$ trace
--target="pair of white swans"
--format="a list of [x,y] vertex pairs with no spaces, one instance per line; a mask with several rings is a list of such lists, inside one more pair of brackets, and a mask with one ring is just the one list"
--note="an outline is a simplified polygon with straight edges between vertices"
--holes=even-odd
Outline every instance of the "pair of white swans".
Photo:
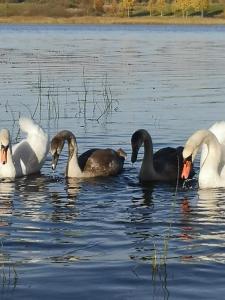
[[[20,118],[19,123],[21,130],[27,134],[27,137],[17,144],[11,146],[10,134],[7,128],[0,131],[0,178],[14,178],[37,173],[39,172],[45,161],[50,147],[48,134],[45,133],[41,127],[32,120],[27,118]],[[78,177],[76,178],[116,175],[122,171],[123,166],[126,155],[122,149],[115,150],[111,149],[90,149],[78,157],[78,152],[76,139],[72,132],[65,130],[58,133],[51,141],[51,151],[53,159],[52,164],[52,168],[55,169],[59,156],[66,140],[68,143],[68,161],[65,175],[68,177]]]
[[[203,145],[202,150],[199,177],[199,188],[208,188],[225,187],[225,122],[217,122],[208,130],[200,130],[194,133],[187,141],[185,147],[171,148],[170,147],[161,149],[153,154],[153,147],[151,137],[147,131],[143,129],[136,131],[132,136],[131,142],[132,148],[132,162],[136,161],[139,149],[144,143],[144,155],[139,176],[140,181],[173,181],[182,176],[185,180],[190,174],[190,166],[194,159],[201,145]],[[49,137],[42,129],[30,119],[26,118],[21,118],[19,122],[21,130],[27,133],[27,137],[17,144],[11,146],[10,135],[8,129],[1,129],[0,134],[0,178],[13,178],[33,174],[39,172],[46,159],[49,149]],[[90,149],[78,157],[78,152],[76,139],[73,133],[67,130],[63,130],[56,135],[51,141],[50,150],[53,158],[52,163],[52,168],[55,169],[61,152],[66,140],[68,143],[68,161],[65,175],[68,177],[78,177],[76,178],[116,175],[122,171],[124,162],[126,155],[122,148],[116,151],[112,149]]]
[[132,149],[132,162],[136,161],[138,150],[144,142],[144,155],[139,175],[140,181],[174,181],[178,178],[187,179],[190,175],[192,164],[199,149],[202,147],[199,176],[199,188],[210,188],[225,187],[225,122],[217,122],[208,130],[198,130],[188,139],[184,147],[172,148],[163,148],[153,154],[152,140],[147,131],[142,129],[135,132],[132,137],[131,141]]

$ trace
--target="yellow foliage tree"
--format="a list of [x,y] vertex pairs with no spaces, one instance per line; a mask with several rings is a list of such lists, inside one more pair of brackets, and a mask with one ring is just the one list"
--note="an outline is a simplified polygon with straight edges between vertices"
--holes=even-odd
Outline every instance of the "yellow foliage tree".
[[134,5],[135,0],[122,0],[122,5],[123,9],[127,10],[127,16],[130,17],[130,12],[132,9]]
[[156,8],[160,11],[160,15],[163,16],[163,12],[166,6],[166,4],[165,0],[157,0],[156,4]]
[[152,16],[153,6],[154,6],[153,1],[154,0],[149,0],[147,6],[147,10],[149,11],[149,15]]
[[189,11],[192,7],[194,5],[192,4],[192,0],[176,0],[175,6],[176,8],[176,10],[181,10],[184,18],[186,16],[187,18],[188,13],[188,9]]
[[201,16],[204,17],[204,11],[208,9],[209,5],[209,0],[192,0],[192,5],[195,11],[199,11],[201,12]]

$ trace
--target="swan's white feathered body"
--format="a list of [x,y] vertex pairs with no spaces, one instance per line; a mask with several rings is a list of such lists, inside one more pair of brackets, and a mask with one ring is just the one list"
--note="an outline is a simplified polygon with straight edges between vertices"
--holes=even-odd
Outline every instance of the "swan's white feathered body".
[[9,131],[6,129],[2,129],[0,133],[0,139],[1,147],[7,149],[7,157],[6,162],[0,163],[0,178],[4,178],[9,177],[13,178],[36,173],[39,172],[45,160],[49,150],[49,139],[48,134],[45,133],[42,128],[38,125],[32,120],[28,118],[20,118],[19,123],[21,130],[27,134],[26,138],[22,140],[18,143],[12,146],[11,145]]
[[190,137],[186,143],[183,153],[184,159],[192,155],[192,160],[194,159],[197,152],[200,146],[202,145],[202,149],[200,162],[200,166],[199,177],[198,179],[200,188],[208,188],[225,187],[225,122],[221,121],[216,123],[211,127],[207,130],[200,130],[196,132]]

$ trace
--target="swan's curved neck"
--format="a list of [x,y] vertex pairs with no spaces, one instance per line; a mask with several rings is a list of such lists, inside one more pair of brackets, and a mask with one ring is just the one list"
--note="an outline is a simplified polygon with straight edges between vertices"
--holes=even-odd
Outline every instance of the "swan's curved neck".
[[144,156],[143,161],[145,161],[152,164],[153,166],[153,149],[152,140],[150,136],[144,139]]
[[143,137],[144,149],[144,155],[141,167],[140,173],[140,177],[144,180],[146,179],[146,181],[150,179],[154,174],[155,177],[155,171],[153,163],[153,146],[151,137],[149,134],[145,134]]
[[200,145],[204,143],[205,144],[207,145],[208,151],[207,155],[203,163],[202,164],[199,174],[199,186],[202,187],[207,187],[212,186],[212,187],[216,186],[221,185],[221,181],[222,179],[220,176],[220,172],[219,168],[221,159],[222,151],[221,146],[214,134],[213,134],[209,131],[202,131],[201,135],[200,144]]
[[68,158],[66,170],[65,175],[68,177],[80,177],[82,173],[78,163],[78,149],[76,139],[74,135],[71,132],[63,131],[61,136],[67,141],[68,145]]

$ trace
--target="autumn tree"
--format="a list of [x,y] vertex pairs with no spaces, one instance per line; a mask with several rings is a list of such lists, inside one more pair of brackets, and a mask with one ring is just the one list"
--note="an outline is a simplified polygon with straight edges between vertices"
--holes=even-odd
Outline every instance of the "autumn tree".
[[80,1],[80,5],[79,5],[81,9],[85,12],[86,15],[90,14],[93,10],[94,8],[94,0],[84,0],[86,1],[82,0],[84,1]]
[[153,6],[153,0],[149,0],[147,5],[147,9],[149,13],[150,16],[152,16]]
[[94,7],[96,11],[97,14],[101,15],[104,11],[104,0],[95,0],[94,5],[96,7]]
[[188,11],[191,9],[192,5],[192,0],[175,0],[175,6],[177,10],[181,10],[182,12],[183,17],[188,16]]
[[117,15],[118,11],[118,5],[117,0],[112,0],[111,9],[111,11],[113,15]]
[[157,9],[160,11],[160,15],[163,16],[163,11],[165,10],[166,4],[165,0],[157,0],[156,5]]
[[127,16],[130,17],[130,12],[133,8],[135,0],[122,0],[122,5],[123,9],[127,11]]
[[204,17],[204,13],[206,9],[207,10],[209,6],[209,0],[192,0],[192,4],[195,11],[200,11],[201,13],[201,17]]

